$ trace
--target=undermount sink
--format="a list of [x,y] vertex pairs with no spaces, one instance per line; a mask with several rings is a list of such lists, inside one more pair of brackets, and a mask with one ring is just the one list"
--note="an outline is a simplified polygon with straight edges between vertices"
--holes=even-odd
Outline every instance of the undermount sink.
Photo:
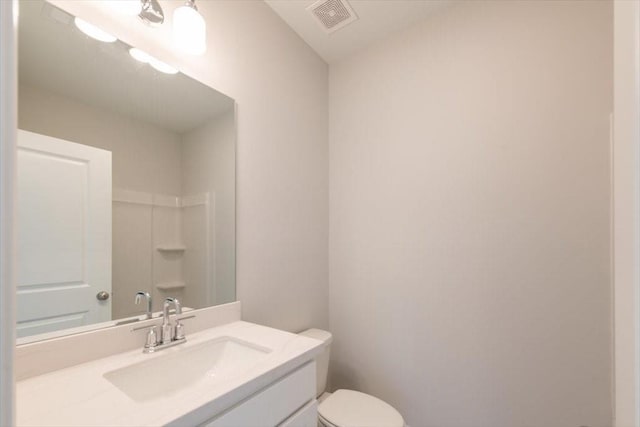
[[180,346],[167,350],[166,354],[153,355],[147,360],[105,373],[103,377],[135,401],[146,401],[161,397],[166,397],[179,392],[183,389],[199,382],[229,377],[246,371],[261,361],[271,350],[254,344],[231,337],[224,336],[197,344]]

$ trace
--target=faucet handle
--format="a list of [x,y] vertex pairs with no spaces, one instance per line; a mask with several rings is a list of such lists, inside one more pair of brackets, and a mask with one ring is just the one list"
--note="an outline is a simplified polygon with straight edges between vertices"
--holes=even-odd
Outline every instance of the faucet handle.
[[149,330],[144,347],[143,352],[148,353],[153,353],[158,344],[157,334],[156,330],[156,326],[152,326]]
[[181,323],[181,320],[185,320],[197,317],[194,315],[187,315],[189,316],[177,317],[176,318],[176,323],[174,327],[174,339],[177,340],[181,340],[185,338],[184,326],[185,325]]
[[179,321],[181,320],[177,320],[175,325],[174,328],[174,340],[180,340],[185,338],[184,325]]

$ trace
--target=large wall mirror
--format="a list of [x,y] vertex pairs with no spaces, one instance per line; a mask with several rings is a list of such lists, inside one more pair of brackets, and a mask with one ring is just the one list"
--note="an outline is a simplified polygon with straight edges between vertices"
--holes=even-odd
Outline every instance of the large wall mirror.
[[17,310],[19,343],[142,319],[147,307],[143,297],[135,304],[136,292],[148,293],[152,298],[154,311],[160,310],[165,297],[177,297],[188,310],[235,301],[235,102],[230,98],[182,74],[135,59],[130,53],[131,47],[119,40],[108,43],[92,39],[78,29],[71,15],[42,0],[20,2],[19,31],[18,205]]

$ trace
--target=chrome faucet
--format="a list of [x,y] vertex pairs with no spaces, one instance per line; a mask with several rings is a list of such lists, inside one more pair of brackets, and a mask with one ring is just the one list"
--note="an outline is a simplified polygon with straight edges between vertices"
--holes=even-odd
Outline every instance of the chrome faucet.
[[152,298],[149,292],[146,292],[140,291],[136,293],[135,298],[135,304],[138,305],[143,297],[146,299],[147,306],[146,311],[146,319],[151,319],[152,317]]
[[[151,353],[182,343],[186,342],[184,331],[184,327],[181,321],[187,319],[195,317],[194,315],[183,317],[179,317],[182,313],[182,308],[180,302],[177,298],[166,298],[163,305],[163,318],[161,326],[160,334],[156,333],[157,325],[152,325],[144,326],[132,329],[134,331],[148,328],[149,330],[143,350],[144,353]],[[175,324],[171,324],[170,313],[170,306],[173,305],[176,317]]]
[[[179,324],[181,327],[180,321],[176,319],[176,326],[171,325],[169,310],[170,305],[173,304],[174,305],[176,317],[182,314],[181,305],[177,298],[166,298],[163,305],[163,321],[161,331],[161,340],[162,344],[167,344],[176,339],[176,330]],[[182,334],[182,338],[184,338],[184,334]]]

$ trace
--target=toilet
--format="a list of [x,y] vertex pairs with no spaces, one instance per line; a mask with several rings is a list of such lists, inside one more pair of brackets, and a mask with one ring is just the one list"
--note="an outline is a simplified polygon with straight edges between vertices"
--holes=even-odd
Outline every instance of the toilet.
[[387,403],[373,396],[353,390],[340,389],[331,394],[325,392],[327,378],[332,337],[331,333],[323,330],[315,329],[310,329],[300,333],[300,335],[322,341],[324,345],[324,350],[316,359],[317,380],[318,416],[318,427],[405,427],[403,418],[397,410]]

